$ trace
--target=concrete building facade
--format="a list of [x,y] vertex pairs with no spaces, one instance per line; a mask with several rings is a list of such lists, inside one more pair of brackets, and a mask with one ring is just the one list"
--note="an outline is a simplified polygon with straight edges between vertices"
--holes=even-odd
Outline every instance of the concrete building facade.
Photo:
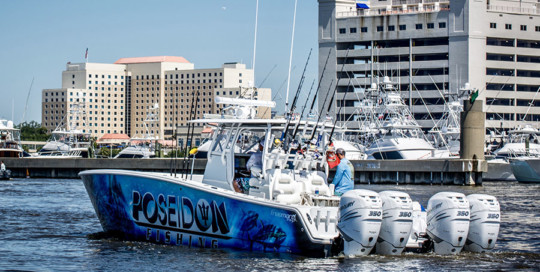
[[[187,126],[187,121],[191,119],[202,118],[204,114],[219,112],[219,108],[214,102],[215,96],[237,97],[243,95],[242,91],[253,85],[254,74],[252,69],[247,69],[243,63],[224,63],[221,68],[203,69],[195,69],[194,64],[181,57],[160,56],[154,57],[122,58],[112,64],[89,63],[67,64],[66,70],[62,72],[62,89],[43,89],[42,94],[42,123],[50,132],[59,126],[66,126],[71,116],[70,111],[77,102],[85,112],[77,126],[95,137],[100,137],[107,133],[124,133],[134,137],[145,133],[144,121],[149,110],[157,105],[159,109],[157,122],[150,123],[149,132],[163,139],[171,139],[176,128],[179,138]],[[254,96],[257,99],[270,100],[272,90],[258,88]],[[199,133],[203,127],[197,126],[194,133]],[[270,117],[270,111],[266,114]]]
[[[540,96],[536,95],[540,87],[540,3],[532,0],[519,1],[491,0],[486,1],[470,0],[374,0],[368,1],[340,0],[319,0],[319,71],[323,71],[327,55],[329,59],[321,85],[322,97],[329,91],[337,91],[336,106],[345,103],[338,120],[347,120],[347,127],[355,127],[355,104],[372,82],[382,82],[382,76],[388,76],[400,88],[403,98],[422,127],[426,129],[432,127],[435,121],[441,117],[445,109],[445,101],[455,100],[459,91],[466,83],[479,91],[479,99],[485,100],[486,126],[487,130],[500,129],[507,130],[519,125],[534,123],[537,128],[540,123]],[[337,82],[337,87],[330,86],[331,82]]]

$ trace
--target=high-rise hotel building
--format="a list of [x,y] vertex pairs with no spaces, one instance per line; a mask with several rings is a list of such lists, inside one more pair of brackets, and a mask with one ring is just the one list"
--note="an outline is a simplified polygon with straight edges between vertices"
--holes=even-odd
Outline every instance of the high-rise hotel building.
[[[107,133],[124,133],[134,137],[145,134],[144,120],[152,107],[158,106],[158,121],[150,124],[149,131],[161,139],[170,139],[175,129],[181,130],[190,118],[201,118],[208,113],[218,113],[222,106],[214,103],[214,96],[238,97],[253,83],[254,75],[252,69],[247,69],[243,63],[224,63],[221,68],[203,69],[195,69],[193,64],[182,57],[161,56],[151,57],[121,58],[113,64],[89,63],[68,63],[66,69],[62,74],[62,89],[44,89],[42,93],[42,125],[51,131],[60,125],[68,125],[75,103],[83,104],[84,114],[77,126],[97,138]],[[254,95],[256,99],[270,100],[271,89],[259,88]],[[203,129],[199,126],[196,131]],[[266,115],[270,116],[270,110]]]
[[540,95],[536,95],[540,87],[540,2],[536,0],[509,1],[499,0],[375,0],[364,1],[344,0],[319,0],[319,72],[323,70],[330,50],[330,56],[320,88],[323,98],[327,91],[334,91],[330,84],[338,81],[336,105],[344,104],[339,120],[348,120],[348,127],[354,127],[357,110],[355,106],[365,88],[387,76],[400,88],[403,97],[421,126],[428,128],[433,126],[432,118],[436,120],[441,117],[444,110],[445,101],[455,99],[454,94],[467,83],[479,92],[479,99],[484,100],[483,108],[486,113],[486,129],[508,129],[528,123],[538,126],[540,119]]

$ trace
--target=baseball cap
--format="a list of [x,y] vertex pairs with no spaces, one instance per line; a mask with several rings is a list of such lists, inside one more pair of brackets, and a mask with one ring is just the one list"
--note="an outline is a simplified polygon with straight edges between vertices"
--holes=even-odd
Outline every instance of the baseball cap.
[[342,148],[338,148],[335,153],[337,154],[344,155],[345,155],[345,150]]

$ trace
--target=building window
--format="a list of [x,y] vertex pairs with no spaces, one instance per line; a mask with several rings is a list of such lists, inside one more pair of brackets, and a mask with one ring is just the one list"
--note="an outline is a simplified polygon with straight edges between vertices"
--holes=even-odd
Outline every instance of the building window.
[[399,25],[399,30],[401,31],[406,30],[406,25]]
[[439,22],[439,28],[446,28],[446,22]]
[[382,32],[384,28],[382,27],[384,26],[377,26],[377,32]]
[[427,29],[433,29],[434,27],[434,23],[427,23]]
[[521,31],[526,31],[527,30],[527,26],[525,25],[521,25],[520,28]]
[[510,24],[505,24],[505,29],[510,30],[512,29],[512,25]]
[[395,26],[394,25],[390,25],[389,27],[388,25],[388,31],[395,31]]
[[495,29],[496,29],[497,25],[496,23],[492,22],[490,24],[490,28]]
[[416,29],[418,30],[423,29],[423,25],[421,24],[416,24]]
[[350,28],[350,33],[357,33],[357,28]]
[[535,30],[536,32],[540,32],[540,26],[535,26]]
[[346,33],[346,29],[344,28],[340,28],[339,31],[340,34],[345,34]]
[[[361,27],[361,32],[363,33],[367,33],[368,29],[367,27]],[[539,28],[540,28],[540,27],[536,27]]]

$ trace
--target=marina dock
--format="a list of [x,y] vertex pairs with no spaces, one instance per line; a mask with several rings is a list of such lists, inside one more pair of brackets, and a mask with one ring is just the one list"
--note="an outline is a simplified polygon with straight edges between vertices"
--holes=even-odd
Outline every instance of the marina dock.
[[[354,175],[355,183],[360,184],[386,184],[390,183],[409,184],[436,184],[459,185],[482,185],[482,173],[487,171],[487,163],[483,160],[449,159],[438,159],[436,160],[373,160],[351,161],[355,171]],[[183,159],[178,159],[174,162],[170,159],[95,159],[77,158],[73,159],[61,158],[2,158],[7,167],[11,171],[14,178],[24,178],[28,176],[34,178],[78,178],[79,171],[95,169],[119,169],[170,173],[176,164],[177,174],[182,173],[183,165]],[[196,159],[194,165],[194,173],[203,173],[206,165],[206,159]],[[334,174],[330,170],[330,179]]]

